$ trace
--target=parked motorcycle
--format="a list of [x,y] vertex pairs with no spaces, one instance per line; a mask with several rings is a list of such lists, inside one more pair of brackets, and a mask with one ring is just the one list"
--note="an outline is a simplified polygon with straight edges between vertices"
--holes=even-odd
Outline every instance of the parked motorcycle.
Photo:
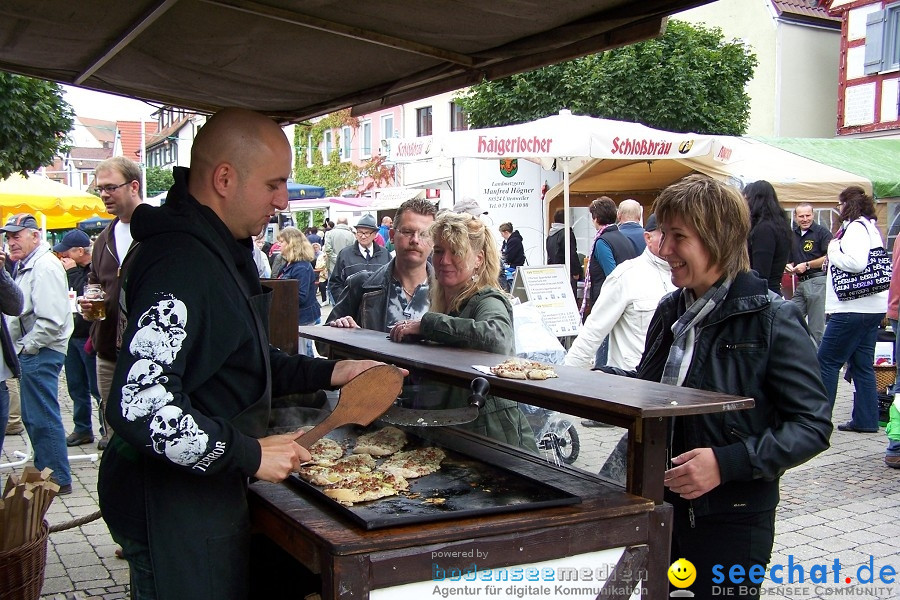
[[568,465],[572,464],[577,460],[580,450],[580,441],[577,430],[569,417],[558,412],[541,407],[522,404],[521,408],[534,432],[537,445],[540,450],[552,451],[560,461]]

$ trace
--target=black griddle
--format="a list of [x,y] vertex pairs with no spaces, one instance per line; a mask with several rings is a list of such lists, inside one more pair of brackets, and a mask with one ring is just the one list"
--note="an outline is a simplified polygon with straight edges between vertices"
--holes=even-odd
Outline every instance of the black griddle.
[[[400,495],[348,506],[343,505],[326,496],[320,487],[313,485],[294,474],[287,481],[305,494],[320,501],[366,530],[479,516],[500,513],[532,510],[581,503],[580,497],[506,468],[490,464],[452,449],[452,436],[443,436],[440,443],[429,442],[407,431],[408,442],[404,450],[431,445],[442,447],[447,455],[438,472],[422,477],[409,480],[409,490]],[[328,436],[348,448],[353,448],[357,434],[343,429]],[[428,503],[426,499],[443,499],[443,503]]]

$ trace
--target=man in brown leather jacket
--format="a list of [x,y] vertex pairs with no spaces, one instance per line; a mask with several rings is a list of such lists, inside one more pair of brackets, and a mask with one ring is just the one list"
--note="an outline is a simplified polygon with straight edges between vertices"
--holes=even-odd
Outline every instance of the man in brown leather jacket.
[[[136,207],[142,203],[142,175],[140,166],[130,159],[121,156],[108,159],[99,164],[95,172],[95,185],[108,213],[117,217],[99,235],[95,242],[89,283],[101,283],[106,295],[106,320],[94,321],[90,333],[90,338],[97,357],[97,381],[101,399],[101,414],[105,413],[105,409],[116,364],[120,334],[123,327],[119,326],[119,295],[122,276],[133,244],[130,229],[131,217]],[[98,449],[105,449],[112,433],[107,425],[98,444]]]

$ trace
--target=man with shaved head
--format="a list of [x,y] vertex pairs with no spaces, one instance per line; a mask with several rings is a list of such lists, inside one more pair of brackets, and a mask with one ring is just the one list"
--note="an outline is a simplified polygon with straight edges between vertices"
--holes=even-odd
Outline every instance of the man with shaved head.
[[98,486],[102,514],[131,568],[132,598],[248,598],[249,522],[246,494],[249,477],[275,482],[283,480],[311,455],[288,435],[266,436],[271,397],[342,385],[377,362],[369,361],[331,361],[288,355],[268,345],[267,324],[269,291],[261,287],[251,250],[252,239],[288,201],[286,184],[291,165],[290,145],[278,124],[262,115],[241,109],[225,109],[214,115],[199,132],[193,144],[190,169],[175,167],[175,183],[162,207],[139,206],[133,213],[131,233],[140,246],[123,278],[121,305],[127,319],[106,414],[116,433],[103,456]]

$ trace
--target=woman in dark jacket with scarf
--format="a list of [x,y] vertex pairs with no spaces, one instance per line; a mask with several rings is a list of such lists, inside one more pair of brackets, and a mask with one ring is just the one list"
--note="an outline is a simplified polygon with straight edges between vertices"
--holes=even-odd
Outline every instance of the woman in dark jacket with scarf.
[[[277,278],[282,279],[298,279],[299,297],[299,325],[311,325],[321,323],[321,309],[315,293],[318,286],[318,276],[314,270],[315,253],[311,244],[300,230],[292,227],[283,229],[280,236],[285,242],[280,253],[286,263]],[[307,356],[314,356],[311,340],[303,339],[299,350]]]
[[[685,558],[695,566],[698,578],[690,587],[696,598],[711,598],[716,585],[724,598],[758,598],[759,585],[746,580],[741,585],[731,584],[727,575],[732,565],[742,565],[747,574],[755,564],[765,568],[771,556],[780,476],[785,470],[802,463],[826,449],[831,432],[830,409],[816,363],[816,347],[796,306],[769,292],[765,281],[751,273],[745,244],[750,227],[748,205],[731,187],[703,176],[690,176],[664,190],[653,207],[663,234],[660,254],[672,266],[672,281],[680,289],[662,298],[650,325],[645,350],[635,373],[617,372],[648,380],[754,398],[753,409],[674,418],[669,442],[671,461],[665,473],[666,499],[674,505],[672,559]],[[713,585],[713,565],[723,565],[725,580]]]

